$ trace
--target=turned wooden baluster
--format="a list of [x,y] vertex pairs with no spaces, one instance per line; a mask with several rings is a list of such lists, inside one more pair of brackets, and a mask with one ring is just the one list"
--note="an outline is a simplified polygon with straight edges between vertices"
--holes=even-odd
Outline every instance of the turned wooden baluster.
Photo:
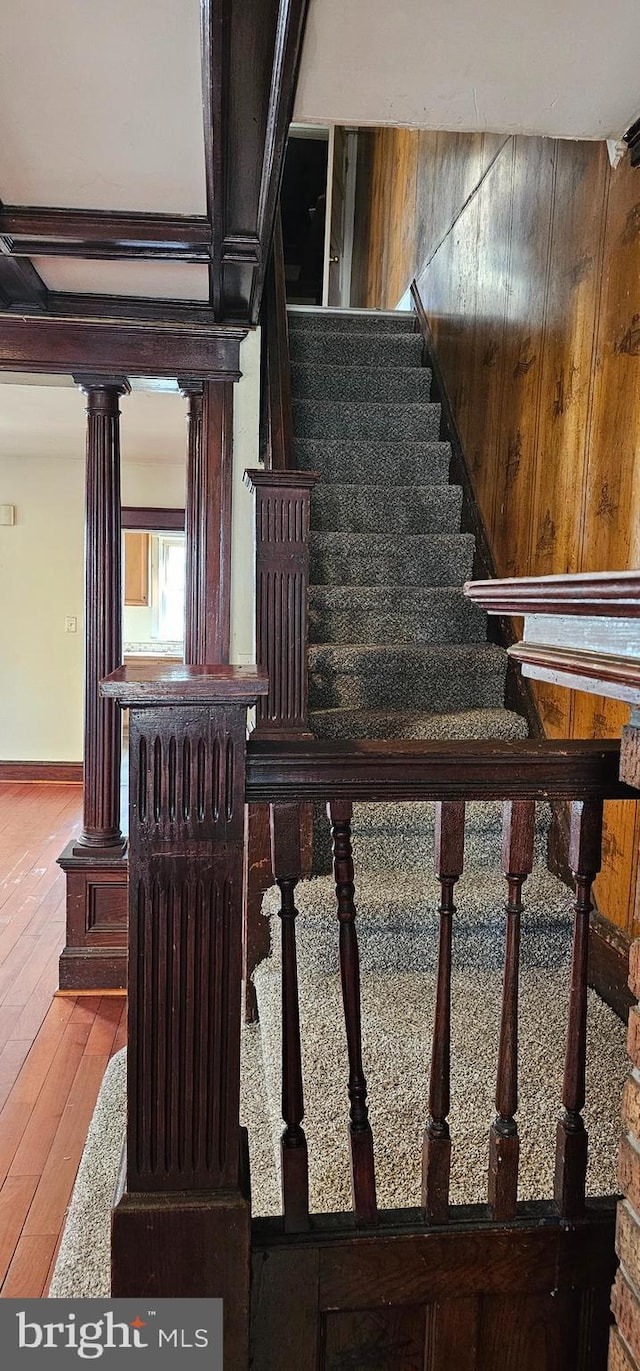
[[366,1081],[362,1061],[359,953],[355,926],[354,879],[351,840],[352,803],[346,801],[337,801],[326,805],[332,833],[334,877],[336,888],[340,934],[339,948],[342,989],[349,1063],[350,1140],[353,1204],[356,1217],[360,1223],[369,1224],[378,1222],[372,1133],[368,1117]]
[[297,912],[294,901],[294,893],[302,871],[300,804],[271,805],[271,844],[273,873],[281,894],[280,916],[282,928],[282,1114],[286,1125],[281,1138],[281,1179],[285,1232],[299,1232],[309,1228],[309,1200],[307,1144],[302,1122],[304,1114],[295,923]]
[[499,1221],[511,1219],[516,1215],[519,1153],[519,1138],[515,1115],[518,1105],[518,1017],[520,922],[522,910],[522,887],[533,866],[535,819],[535,803],[531,801],[505,801],[503,808],[502,860],[504,874],[508,884],[502,1006],[495,1102],[497,1114],[490,1130],[489,1154],[488,1199],[493,1218]]
[[576,887],[576,894],[567,1037],[563,1086],[563,1113],[558,1122],[556,1134],[555,1200],[562,1217],[577,1218],[584,1210],[588,1140],[581,1112],[585,1103],[587,992],[589,933],[589,916],[592,910],[591,887],[601,865],[603,807],[601,801],[574,801],[571,806],[569,861]]
[[450,1026],[452,923],[455,912],[454,895],[455,886],[463,870],[465,807],[464,801],[445,801],[436,803],[435,850],[435,871],[441,887],[439,945],[435,1018],[432,1050],[429,1093],[430,1116],[424,1132],[422,1162],[422,1206],[425,1219],[433,1223],[444,1223],[448,1221],[451,1144],[448,1116],[450,1105]]

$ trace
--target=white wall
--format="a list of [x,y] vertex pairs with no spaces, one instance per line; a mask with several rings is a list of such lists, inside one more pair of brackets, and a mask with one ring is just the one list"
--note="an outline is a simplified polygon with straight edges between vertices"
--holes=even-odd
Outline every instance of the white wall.
[[[74,387],[0,384],[0,502],[16,505],[16,524],[12,527],[0,526],[0,760],[78,761],[82,759],[84,466],[85,419],[82,401]],[[122,500],[128,506],[180,507],[184,505],[186,466],[186,402],[178,395],[133,394],[121,402]],[[231,610],[231,660],[236,663],[254,662],[254,501],[242,481],[244,469],[258,464],[260,346],[259,331],[253,331],[241,345],[242,380],[235,386]],[[137,454],[163,450],[163,460],[137,460]],[[76,617],[77,633],[65,633],[65,617]]]
[[[4,760],[41,760],[76,761],[82,758],[83,630],[83,544],[84,470],[82,460],[37,458],[26,461],[0,458],[0,502],[16,504],[16,525],[0,528],[0,692],[0,757]],[[64,619],[66,615],[77,617],[77,633],[65,633]]]

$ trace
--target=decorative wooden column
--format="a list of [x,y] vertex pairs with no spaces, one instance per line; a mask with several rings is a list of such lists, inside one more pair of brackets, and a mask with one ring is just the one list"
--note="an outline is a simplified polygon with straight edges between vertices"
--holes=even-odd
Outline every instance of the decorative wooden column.
[[188,453],[185,515],[186,541],[186,583],[185,662],[194,665],[225,663],[229,660],[233,431],[233,381],[202,381],[195,378],[184,378],[179,381],[181,392],[188,400]]
[[245,471],[245,483],[256,496],[256,652],[258,664],[269,674],[268,696],[259,702],[256,729],[257,736],[277,739],[310,737],[308,718],[308,615],[310,494],[318,475],[304,470],[266,470]]
[[113,1209],[112,1295],[139,1297],[218,1296],[225,1300],[225,1365],[239,1368],[248,1364],[250,1213],[246,1136],[239,1126],[241,955],[246,723],[247,707],[266,691],[266,682],[252,667],[177,667],[158,674],[143,666],[122,668],[102,684],[104,695],[130,709],[130,744],[128,1108],[126,1172]]
[[67,937],[60,964],[60,986],[67,989],[117,988],[124,984],[126,933],[126,841],[120,829],[121,725],[115,702],[99,697],[99,680],[120,665],[122,652],[122,598],[119,398],[130,390],[127,378],[79,375],[74,378],[87,397],[85,552],[85,655],[83,831],[78,841],[69,844],[59,860],[67,875]]
[[[255,495],[256,558],[255,563],[256,608],[256,658],[269,680],[269,695],[259,700],[256,723],[257,738],[292,739],[310,738],[308,715],[308,612],[310,496],[317,474],[289,469],[258,469],[245,472],[245,483]],[[269,921],[260,916],[263,894],[273,882],[270,857],[268,806],[251,805],[249,811],[244,951],[245,1011],[248,1021],[258,1020],[257,1002],[251,977],[256,966],[270,953]],[[307,875],[311,867],[313,808],[304,804],[300,809],[304,828],[302,870]]]

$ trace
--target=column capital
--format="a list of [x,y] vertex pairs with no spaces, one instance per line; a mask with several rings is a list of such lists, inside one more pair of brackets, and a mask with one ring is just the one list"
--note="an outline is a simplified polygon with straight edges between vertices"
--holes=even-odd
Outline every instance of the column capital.
[[190,398],[193,396],[198,396],[202,397],[204,393],[204,379],[196,377],[178,377],[177,382],[180,393],[186,398]]
[[92,392],[114,392],[117,396],[131,393],[131,387],[127,377],[95,374],[91,373],[74,373],[73,378],[76,385],[86,394],[90,396]]

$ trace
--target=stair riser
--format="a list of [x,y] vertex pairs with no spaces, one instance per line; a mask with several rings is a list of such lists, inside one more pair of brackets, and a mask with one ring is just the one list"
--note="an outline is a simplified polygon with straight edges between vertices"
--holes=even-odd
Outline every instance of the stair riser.
[[462,603],[456,607],[457,612],[452,614],[450,605],[445,601],[440,610],[421,614],[383,613],[351,611],[310,611],[310,642],[315,643],[371,643],[400,642],[408,644],[482,642],[486,636],[485,616],[474,605]]
[[431,383],[431,372],[425,368],[341,367],[321,366],[309,367],[293,366],[292,371],[292,386],[294,398],[327,401],[355,401],[429,403]]
[[440,424],[440,405],[423,405],[379,405],[298,400],[293,402],[294,429],[296,440],[313,439],[335,440],[339,439],[424,442],[438,439]]
[[419,367],[422,361],[423,345],[420,335],[392,334],[367,336],[336,332],[332,333],[298,333],[290,334],[290,354],[293,365],[315,365],[382,367]]
[[476,670],[442,672],[442,662],[422,662],[420,670],[412,671],[409,664],[401,662],[383,667],[374,675],[321,672],[311,668],[309,676],[309,703],[311,709],[331,708],[378,709],[420,709],[431,712],[451,712],[500,706],[504,699],[505,664],[478,665]]
[[311,528],[318,531],[341,531],[357,533],[395,529],[397,533],[455,532],[459,531],[462,500],[461,487],[448,486],[400,491],[388,487],[364,488],[326,485],[317,486],[311,496]]
[[292,309],[287,312],[289,335],[310,334],[332,332],[345,332],[352,336],[359,334],[412,334],[416,328],[416,318],[415,314],[397,311],[385,312],[368,311],[364,312],[334,311],[326,309],[321,311],[300,311]]
[[378,539],[379,547],[364,547],[345,535],[343,545],[328,542],[332,535],[313,534],[311,538],[310,559],[310,584],[331,585],[394,585],[400,588],[406,585],[450,586],[461,585],[471,576],[474,550],[473,537],[466,535],[453,536],[449,539],[428,538],[416,540],[412,546],[406,542],[390,547],[388,540]]
[[412,449],[410,445],[348,443],[339,441],[327,442],[313,440],[295,442],[296,465],[300,470],[317,471],[322,482],[363,485],[418,486],[443,485],[447,483],[451,458],[450,446],[446,443],[418,444]]
[[349,739],[360,738],[383,739],[391,738],[447,741],[473,739],[497,739],[505,741],[521,739],[528,736],[527,721],[501,707],[488,710],[435,715],[431,713],[371,712],[340,710],[327,710],[313,711],[310,716],[310,727],[316,737],[326,739]]

